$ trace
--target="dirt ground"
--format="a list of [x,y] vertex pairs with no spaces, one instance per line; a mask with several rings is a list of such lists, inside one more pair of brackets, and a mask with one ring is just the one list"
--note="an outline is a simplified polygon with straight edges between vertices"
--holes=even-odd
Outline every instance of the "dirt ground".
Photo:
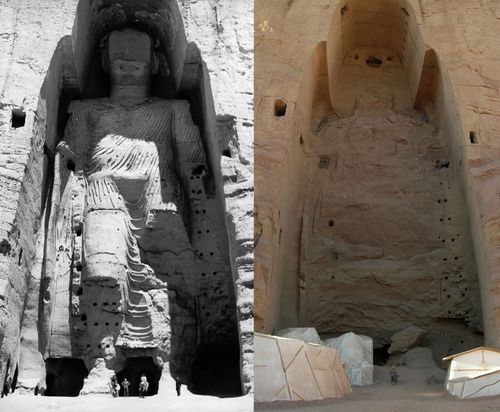
[[467,412],[500,411],[500,397],[494,397],[464,400],[458,399],[447,394],[442,384],[428,384],[422,371],[417,369],[397,368],[400,376],[398,385],[391,385],[389,378],[389,368],[383,367],[375,367],[374,374],[374,385],[363,387],[353,387],[353,393],[341,399],[337,399],[307,402],[284,402],[256,403],[255,411],[269,411],[290,410],[304,412],[408,412]]
[[179,397],[156,395],[142,399],[137,397],[121,398],[113,398],[109,395],[91,395],[75,397],[47,397],[12,394],[0,400],[0,412],[164,412],[180,411],[191,412],[253,412],[253,396],[220,399],[216,397],[194,395],[186,392]]

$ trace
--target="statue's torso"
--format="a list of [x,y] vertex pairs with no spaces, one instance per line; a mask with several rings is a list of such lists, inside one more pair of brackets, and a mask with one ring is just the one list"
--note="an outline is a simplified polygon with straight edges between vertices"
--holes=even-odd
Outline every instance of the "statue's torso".
[[169,167],[173,166],[174,153],[170,150],[172,146],[173,110],[173,103],[164,101],[143,104],[126,109],[119,104],[99,112],[92,112],[91,116],[95,117],[95,125],[92,131],[92,139],[88,148],[88,162],[86,169],[87,178],[97,174],[101,176],[125,177],[130,176],[139,179],[145,179],[153,173],[160,165]]
[[[81,166],[89,183],[91,196],[87,196],[87,205],[92,206],[99,206],[107,208],[120,203],[119,197],[123,195],[127,201],[137,201],[140,197],[149,193],[161,193],[161,187],[167,186],[174,188],[179,186],[174,170],[176,154],[175,142],[176,138],[175,122],[184,121],[190,122],[189,102],[176,100],[159,100],[153,99],[131,106],[124,106],[110,99],[75,101],[70,108],[70,115],[85,118],[85,130],[78,130],[76,139],[79,143],[73,143],[77,157],[81,157],[83,162]],[[160,203],[177,200],[163,198]]]

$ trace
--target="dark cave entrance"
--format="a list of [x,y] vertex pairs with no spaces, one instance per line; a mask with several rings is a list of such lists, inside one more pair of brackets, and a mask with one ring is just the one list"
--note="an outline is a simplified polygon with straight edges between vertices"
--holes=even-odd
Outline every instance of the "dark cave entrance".
[[373,363],[374,365],[383,366],[386,364],[390,356],[391,356],[388,351],[391,345],[390,344],[386,344],[381,347],[375,348],[374,347],[373,354]]
[[88,376],[88,371],[82,359],[68,358],[48,358],[45,363],[46,367],[46,382],[47,388],[44,394],[46,396],[63,396],[74,397],[79,395],[79,393],[83,386],[84,378]]
[[231,344],[215,344],[203,345],[198,349],[196,358],[192,366],[192,383],[188,389],[195,394],[204,395],[209,395],[223,397],[242,396],[240,373],[239,345],[237,341]]
[[124,369],[123,369],[116,374],[120,389],[119,395],[123,397],[123,387],[122,383],[125,378],[130,382],[129,391],[129,396],[139,396],[139,385],[142,374],[146,376],[149,386],[146,396],[156,395],[158,392],[159,381],[161,376],[161,370],[153,361],[152,357],[136,357],[134,358],[129,358]]

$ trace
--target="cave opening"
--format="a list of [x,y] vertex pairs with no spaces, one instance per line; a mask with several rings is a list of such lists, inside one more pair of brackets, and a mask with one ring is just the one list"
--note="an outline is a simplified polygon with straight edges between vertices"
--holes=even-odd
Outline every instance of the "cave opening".
[[227,397],[242,396],[241,390],[239,366],[240,362],[239,355],[239,343],[236,341],[229,344],[208,344],[200,346],[192,366],[192,382],[189,386],[189,390],[195,394],[202,395],[208,395],[222,397]]
[[125,378],[130,382],[129,391],[129,396],[139,396],[139,383],[143,374],[146,376],[149,386],[146,396],[156,395],[158,392],[158,388],[161,375],[161,370],[159,366],[155,364],[152,357],[134,357],[129,359],[128,357],[125,368],[116,373],[120,387],[120,391],[119,395],[123,397],[123,390],[122,383]]
[[84,380],[88,375],[88,371],[82,359],[72,358],[49,358],[45,360],[46,368],[46,382],[47,388],[44,394],[46,396],[62,396],[73,397],[78,396],[83,386]]
[[388,351],[391,345],[390,344],[386,344],[373,350],[373,363],[374,365],[383,366],[386,364],[390,356],[390,354]]

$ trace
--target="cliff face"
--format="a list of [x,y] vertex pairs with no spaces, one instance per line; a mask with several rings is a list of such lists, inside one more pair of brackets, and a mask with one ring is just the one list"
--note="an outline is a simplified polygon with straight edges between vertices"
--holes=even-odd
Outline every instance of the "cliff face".
[[498,7],[495,2],[441,1],[326,1],[308,2],[297,0],[256,3],[256,213],[256,330],[267,332],[290,326],[315,326],[324,336],[352,331],[373,336],[378,347],[385,345],[393,332],[412,324],[424,327],[428,332],[425,343],[433,348],[437,356],[481,344],[500,345],[495,287],[498,281],[497,208],[494,199],[498,183],[498,152],[496,140],[500,111],[498,61],[500,56],[494,46],[500,36]]
[[[252,10],[248,2],[213,1],[192,3],[170,1],[158,2],[129,2],[125,8],[118,2],[45,2],[42,7],[31,2],[8,2],[0,6],[2,24],[0,125],[3,150],[0,177],[4,195],[0,201],[1,260],[0,279],[0,383],[11,377],[20,388],[31,389],[45,379],[45,372],[60,373],[66,366],[51,360],[46,366],[44,362],[51,354],[58,357],[55,341],[62,339],[66,345],[73,342],[75,330],[65,335],[64,326],[80,328],[89,322],[78,310],[90,304],[76,279],[80,269],[76,260],[66,262],[74,270],[69,287],[52,280],[51,268],[62,267],[67,259],[65,250],[75,245],[71,237],[67,245],[48,240],[54,223],[49,211],[63,209],[59,203],[54,203],[58,172],[56,146],[65,133],[67,107],[72,100],[103,96],[98,72],[94,68],[96,39],[111,27],[123,27],[129,14],[135,14],[159,39],[165,49],[165,68],[156,78],[155,89],[165,97],[189,100],[196,108],[190,110],[201,133],[209,178],[204,180],[208,200],[187,206],[194,219],[187,218],[189,230],[194,230],[193,253],[204,255],[201,247],[207,247],[205,261],[192,267],[180,261],[175,264],[182,266],[183,276],[173,265],[171,278],[161,280],[174,285],[177,292],[185,286],[189,303],[170,304],[157,293],[149,292],[154,322],[169,324],[160,312],[170,309],[170,315],[182,319],[180,327],[191,331],[185,336],[207,334],[206,347],[218,342],[212,329],[225,319],[237,325],[239,361],[243,393],[251,390],[253,371],[253,262],[252,245],[253,169],[252,160],[253,118],[252,97],[253,87],[251,71],[253,66]],[[158,249],[164,236],[154,241],[143,240],[144,258],[148,265],[159,268]],[[190,317],[201,316],[202,305],[212,305],[211,317],[196,329]],[[219,234],[208,244],[199,236],[201,230]],[[197,283],[193,276],[202,276],[210,270],[212,283],[204,279]],[[212,217],[195,216],[196,211],[202,214],[204,209]],[[170,19],[169,25],[162,25],[162,15]],[[216,293],[227,295],[229,300],[225,302]],[[201,301],[192,302],[195,294],[201,296]],[[68,297],[73,308],[64,308]],[[67,319],[78,315],[78,324]]]

